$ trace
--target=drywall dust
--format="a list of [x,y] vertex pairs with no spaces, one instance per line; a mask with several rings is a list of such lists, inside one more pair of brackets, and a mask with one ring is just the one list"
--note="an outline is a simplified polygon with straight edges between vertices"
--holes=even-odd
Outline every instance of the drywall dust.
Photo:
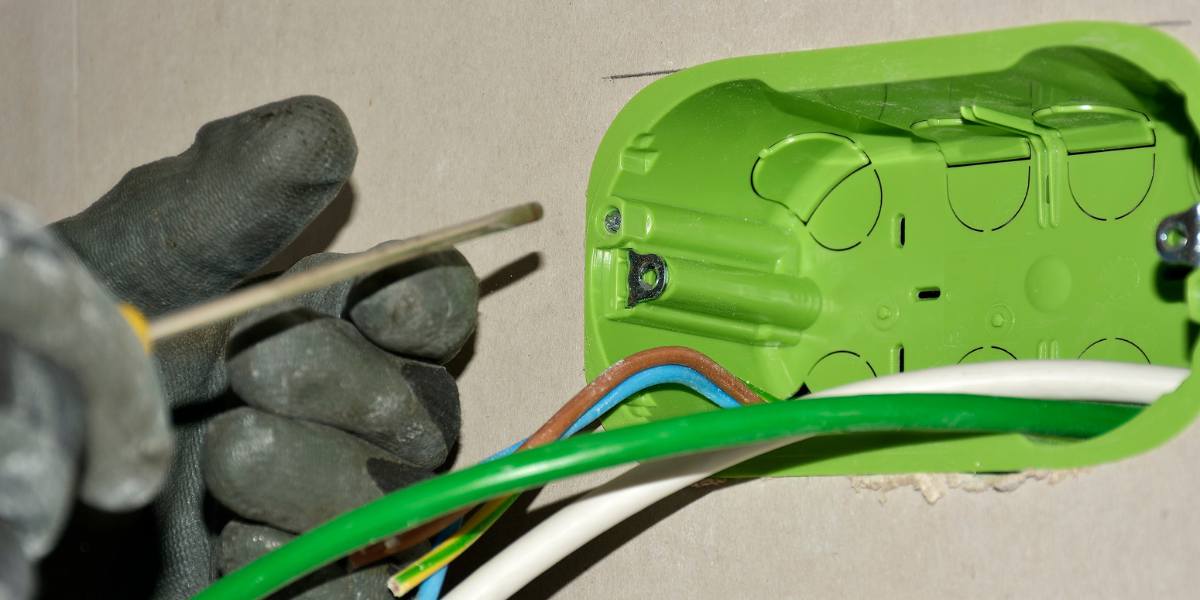
[[1074,478],[1086,472],[1086,468],[1070,470],[1030,470],[1005,474],[922,473],[915,474],[860,476],[849,477],[852,488],[857,492],[877,492],[880,503],[886,503],[888,493],[894,490],[906,488],[919,492],[931,506],[955,490],[972,493],[993,492],[1012,492],[1028,482],[1042,482],[1052,485]]

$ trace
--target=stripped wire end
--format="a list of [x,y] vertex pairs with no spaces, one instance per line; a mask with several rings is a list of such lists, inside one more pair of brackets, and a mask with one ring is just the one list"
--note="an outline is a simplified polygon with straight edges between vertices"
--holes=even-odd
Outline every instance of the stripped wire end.
[[517,499],[518,495],[511,495],[487,502],[470,517],[461,529],[426,554],[420,559],[394,575],[388,580],[388,587],[395,597],[402,597],[459,556],[487,531]]

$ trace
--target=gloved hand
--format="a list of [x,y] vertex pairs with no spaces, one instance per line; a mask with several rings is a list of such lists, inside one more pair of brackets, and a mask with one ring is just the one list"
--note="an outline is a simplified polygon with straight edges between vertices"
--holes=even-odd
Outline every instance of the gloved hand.
[[[152,596],[174,598],[194,594],[222,571],[232,570],[290,537],[341,512],[423,478],[445,461],[460,428],[455,381],[441,365],[455,355],[473,331],[476,321],[477,279],[461,254],[451,250],[316,292],[292,302],[163,342],[153,353],[176,421],[176,456],[152,521],[160,544],[158,553],[130,555],[130,533],[121,537],[73,536],[42,572],[70,574],[43,582],[50,594],[78,590],[70,581],[84,580],[92,594],[129,597],[147,594],[147,588],[113,588],[146,580],[145,571],[157,572]],[[153,315],[222,295],[252,275],[296,238],[335,198],[352,171],[357,149],[346,118],[333,102],[301,96],[204,125],[185,153],[134,169],[90,209],[51,227],[113,295]],[[296,583],[280,597],[387,597],[385,566],[346,575],[336,566]],[[325,253],[302,260],[292,269],[305,269],[331,257]],[[80,567],[90,567],[96,576],[81,575]]]
[[29,597],[34,586],[31,562],[46,555],[60,533],[76,489],[85,503],[104,510],[129,510],[149,502],[160,487],[169,465],[171,446],[166,407],[150,360],[120,313],[114,300],[60,243],[27,216],[0,205],[0,600]]

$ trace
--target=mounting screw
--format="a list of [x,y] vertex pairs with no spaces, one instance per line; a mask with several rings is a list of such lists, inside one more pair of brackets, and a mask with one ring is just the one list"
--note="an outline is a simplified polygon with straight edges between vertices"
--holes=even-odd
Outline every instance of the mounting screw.
[[1167,217],[1160,224],[1156,232],[1156,244],[1159,255],[1166,263],[1196,266],[1200,266],[1200,203],[1187,210]]
[[604,216],[604,228],[610,233],[616,233],[621,229],[622,223],[622,216],[619,209],[613,208]]

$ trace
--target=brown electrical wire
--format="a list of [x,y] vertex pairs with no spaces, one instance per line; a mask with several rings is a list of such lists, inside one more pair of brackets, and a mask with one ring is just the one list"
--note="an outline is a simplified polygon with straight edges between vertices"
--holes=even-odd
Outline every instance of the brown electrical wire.
[[[519,451],[546,444],[558,440],[576,420],[621,382],[639,372],[661,365],[681,365],[699,372],[742,405],[763,403],[762,399],[739,379],[707,356],[691,348],[679,346],[663,346],[635,353],[613,364],[574,396],[518,447]],[[405,533],[367,547],[351,555],[348,560],[351,567],[356,568],[375,562],[421,543],[473,508],[471,507],[426,523]]]
[[689,367],[701,373],[742,405],[762,403],[761,398],[751,390],[739,379],[707,356],[691,348],[676,346],[654,348],[636,353],[612,365],[571,399],[517,449],[523,450],[555,441],[585,412],[618,384],[638,372],[657,366],[671,364]]

